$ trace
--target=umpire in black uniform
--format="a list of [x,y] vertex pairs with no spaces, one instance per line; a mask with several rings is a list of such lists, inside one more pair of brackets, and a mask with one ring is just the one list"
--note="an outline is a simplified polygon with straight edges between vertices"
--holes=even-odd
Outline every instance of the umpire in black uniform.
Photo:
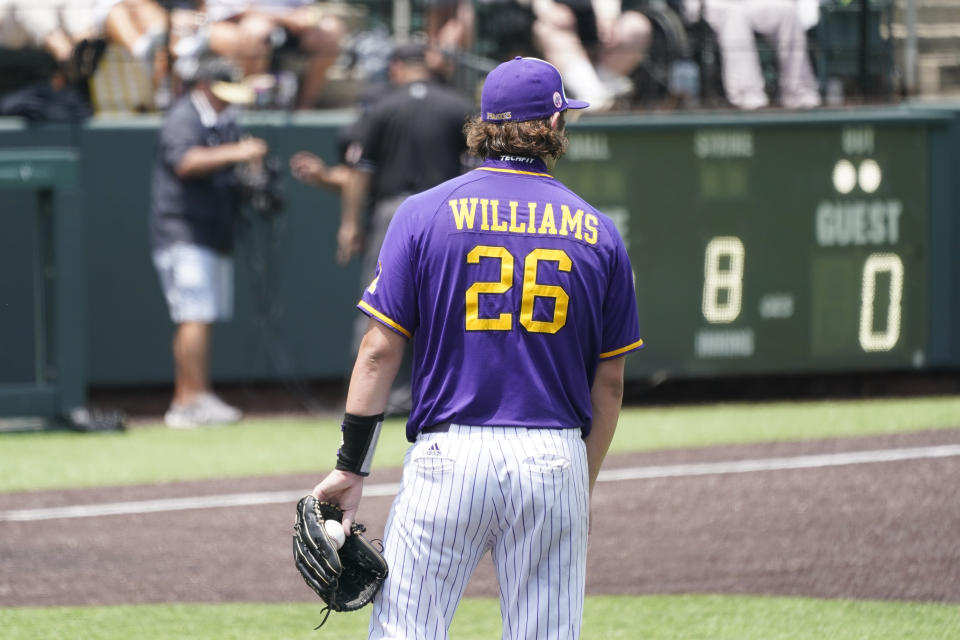
[[236,71],[227,61],[211,58],[200,63],[193,85],[167,112],[158,140],[153,171],[150,226],[153,257],[172,321],[176,324],[173,347],[175,369],[173,401],[164,418],[168,427],[191,428],[234,422],[241,418],[241,412],[222,401],[210,389],[208,370],[212,323],[232,317],[233,271],[232,257],[234,224],[240,205],[240,186],[234,172],[237,165],[261,161],[268,149],[263,139],[243,138],[230,104],[252,102],[252,90],[236,81]]
[[[397,208],[410,195],[426,190],[462,173],[467,152],[463,128],[467,120],[476,110],[474,103],[448,86],[435,82],[426,63],[426,47],[418,42],[396,45],[390,57],[389,74],[393,89],[379,99],[361,121],[358,137],[362,148],[360,159],[351,171],[342,193],[341,221],[337,241],[337,261],[345,265],[356,253],[362,253],[361,290],[369,285],[375,274],[377,257],[387,228]],[[405,361],[397,378],[388,409],[389,413],[405,413],[409,408],[409,362]],[[367,326],[367,317],[360,315],[355,328],[354,345],[357,349]],[[368,197],[372,200],[369,223],[365,223],[362,217]]]

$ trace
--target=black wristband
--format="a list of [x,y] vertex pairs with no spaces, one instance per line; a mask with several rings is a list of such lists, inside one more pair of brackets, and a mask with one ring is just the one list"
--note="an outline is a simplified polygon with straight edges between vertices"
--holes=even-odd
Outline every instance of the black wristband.
[[351,472],[363,476],[369,475],[371,463],[384,417],[383,413],[373,416],[357,416],[346,412],[341,425],[342,437],[341,444],[337,454],[336,470]]

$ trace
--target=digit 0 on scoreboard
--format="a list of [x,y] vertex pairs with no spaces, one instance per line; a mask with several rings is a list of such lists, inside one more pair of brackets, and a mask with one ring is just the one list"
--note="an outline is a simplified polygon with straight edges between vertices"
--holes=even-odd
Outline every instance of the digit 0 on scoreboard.
[[[904,266],[900,257],[894,253],[872,253],[863,262],[859,302],[859,343],[864,352],[885,352],[894,349],[899,341],[903,310]],[[729,324],[738,318],[742,308],[745,249],[741,240],[734,236],[720,236],[711,239],[706,246],[704,261],[704,279],[702,303],[703,319],[712,324]],[[770,303],[764,304],[760,315],[777,316]],[[838,276],[839,265],[832,265],[827,276]],[[827,316],[834,316],[827,310]]]
[[[876,253],[870,255],[864,263],[862,280],[859,337],[860,346],[867,352],[883,352],[892,350],[899,342],[903,308],[902,304],[904,279],[903,261],[894,253]],[[885,273],[888,284],[886,314],[880,323],[875,322],[878,315],[876,308],[877,288],[878,282]]]
[[[957,146],[945,134],[952,117],[874,113],[869,116],[762,116],[728,125],[677,116],[665,124],[629,127],[582,122],[571,127],[571,157],[557,165],[556,175],[615,221],[626,242],[637,277],[638,304],[645,349],[627,362],[628,375],[718,376],[723,375],[914,369],[930,366],[931,361],[960,363],[960,323],[950,320],[960,314],[960,222],[953,235],[938,233],[947,215],[956,216],[942,194],[948,181],[936,168],[953,166],[946,150]],[[936,255],[940,264],[954,267],[953,279],[930,267]]]

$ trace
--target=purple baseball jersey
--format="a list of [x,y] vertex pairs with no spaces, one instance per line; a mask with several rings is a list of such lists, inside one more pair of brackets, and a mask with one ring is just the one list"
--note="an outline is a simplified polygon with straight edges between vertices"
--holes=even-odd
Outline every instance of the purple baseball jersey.
[[632,269],[624,244],[613,222],[548,174],[545,164],[537,158],[504,157],[487,160],[481,167],[407,199],[395,213],[382,246],[376,275],[357,308],[407,338],[414,337],[412,407],[406,434],[411,443],[421,429],[447,422],[471,425],[589,429],[592,416],[590,390],[598,362],[641,348]]

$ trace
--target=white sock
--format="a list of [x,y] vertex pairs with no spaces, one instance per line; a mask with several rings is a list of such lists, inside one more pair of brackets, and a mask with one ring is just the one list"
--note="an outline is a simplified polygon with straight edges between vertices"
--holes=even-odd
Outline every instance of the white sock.
[[174,54],[178,57],[193,57],[198,56],[208,48],[209,40],[209,33],[205,30],[201,30],[196,33],[180,39],[174,49]]
[[141,36],[133,43],[131,52],[133,56],[139,60],[146,61],[152,52],[153,39],[150,34],[145,34]]

